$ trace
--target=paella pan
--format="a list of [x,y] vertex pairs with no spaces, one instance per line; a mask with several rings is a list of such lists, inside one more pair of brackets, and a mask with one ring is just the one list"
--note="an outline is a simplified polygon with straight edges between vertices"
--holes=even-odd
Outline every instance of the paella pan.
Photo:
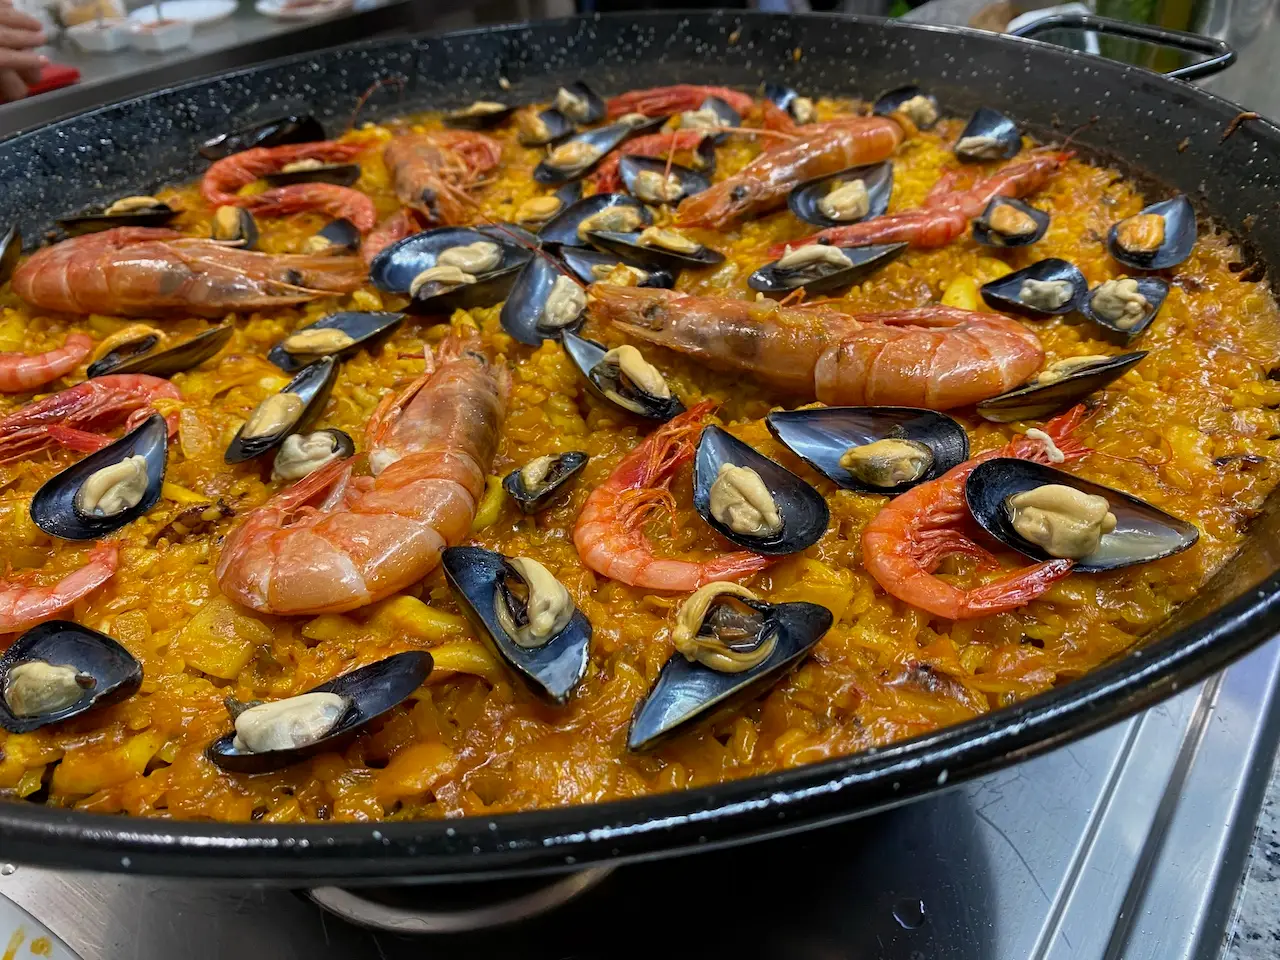
[[[510,56],[482,98],[397,102],[375,75],[372,114],[262,116],[187,141],[209,160],[194,181],[172,176],[59,213],[60,238],[15,263],[6,293],[6,547],[13,568],[5,670],[5,788],[27,807],[184,820],[306,824],[370,823],[416,836],[427,820],[571,823],[575,813],[523,810],[628,799],[647,806],[784,779],[822,761],[847,770],[968,732],[969,747],[1027,706],[1098,682],[1238,552],[1273,485],[1275,302],[1248,253],[1174,189],[1153,192],[1086,147],[1091,130],[1034,130],[1007,105],[970,104],[922,81],[830,94],[798,73],[729,85],[686,73],[659,87],[623,86],[585,71],[526,98],[512,90]],[[727,49],[757,43],[749,18],[723,34]]]

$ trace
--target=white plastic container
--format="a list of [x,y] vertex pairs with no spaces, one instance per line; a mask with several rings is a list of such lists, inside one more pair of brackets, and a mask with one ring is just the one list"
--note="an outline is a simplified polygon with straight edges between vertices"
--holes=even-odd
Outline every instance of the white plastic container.
[[131,23],[125,19],[108,18],[101,20],[92,20],[67,28],[66,34],[80,49],[90,53],[112,53],[129,46],[131,34]]
[[194,27],[189,20],[166,20],[147,24],[133,23],[130,29],[130,38],[133,47],[141,52],[162,53],[188,46],[192,42]]

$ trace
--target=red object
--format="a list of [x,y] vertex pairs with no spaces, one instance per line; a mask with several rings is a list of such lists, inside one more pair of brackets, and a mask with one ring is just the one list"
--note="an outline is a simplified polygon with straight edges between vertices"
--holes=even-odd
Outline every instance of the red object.
[[76,68],[59,64],[49,64],[42,68],[39,81],[35,84],[28,87],[28,96],[34,95],[74,84],[80,80],[80,71]]

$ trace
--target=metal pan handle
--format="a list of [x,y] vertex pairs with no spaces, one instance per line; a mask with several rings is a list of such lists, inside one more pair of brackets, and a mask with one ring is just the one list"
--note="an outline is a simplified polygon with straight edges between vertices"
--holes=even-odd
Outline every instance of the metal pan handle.
[[1205,54],[1208,59],[1169,71],[1165,76],[1186,81],[1208,77],[1220,72],[1232,64],[1237,56],[1236,51],[1223,40],[1187,32],[1084,14],[1057,14],[1033,22],[1011,32],[1015,36],[1031,38],[1051,30],[1080,30],[1144,41],[1193,53]]

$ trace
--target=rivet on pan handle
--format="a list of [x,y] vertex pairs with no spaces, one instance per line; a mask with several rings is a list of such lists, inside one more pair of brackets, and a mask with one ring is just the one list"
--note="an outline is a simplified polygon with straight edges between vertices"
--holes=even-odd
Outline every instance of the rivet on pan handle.
[[1169,71],[1164,76],[1187,81],[1200,79],[1217,74],[1232,64],[1237,56],[1236,51],[1223,40],[1187,32],[1084,14],[1059,14],[1040,19],[1010,32],[1015,36],[1031,38],[1052,30],[1080,30],[1144,41],[1193,53],[1205,54],[1208,59]]

